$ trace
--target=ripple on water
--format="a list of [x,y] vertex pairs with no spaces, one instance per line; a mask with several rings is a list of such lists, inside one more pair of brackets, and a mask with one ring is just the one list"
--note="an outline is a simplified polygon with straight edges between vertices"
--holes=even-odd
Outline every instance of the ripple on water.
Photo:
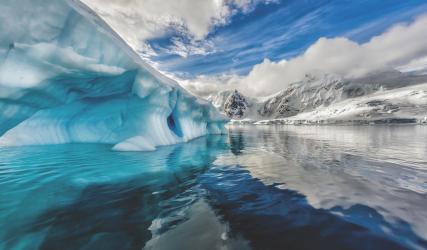
[[427,249],[427,195],[427,127],[419,126],[331,127],[279,126],[261,127],[230,127],[229,135],[204,137],[184,144],[162,147],[153,152],[112,152],[109,145],[90,145],[84,144],[12,148],[0,148],[0,245],[0,249],[25,248],[64,249],[142,249],[162,249],[195,247],[199,249],[368,249]]

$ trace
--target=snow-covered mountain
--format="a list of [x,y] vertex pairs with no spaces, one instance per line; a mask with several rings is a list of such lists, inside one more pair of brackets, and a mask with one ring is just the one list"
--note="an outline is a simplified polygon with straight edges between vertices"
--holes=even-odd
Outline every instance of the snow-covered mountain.
[[228,117],[232,119],[244,119],[249,118],[258,117],[257,111],[259,108],[259,101],[255,98],[245,96],[237,90],[226,90],[222,91],[215,95],[211,95],[206,99],[209,101],[222,113]]
[[262,120],[255,122],[258,124],[379,124],[402,123],[418,123],[427,124],[427,83],[388,90],[381,90],[374,93],[355,98],[349,98],[332,104],[327,106],[322,106],[309,112],[300,113],[294,116],[283,118]]
[[248,115],[248,111],[252,108],[248,102],[247,98],[242,94],[236,90],[232,91],[225,91],[221,92],[217,95],[208,96],[208,100],[212,102],[212,103],[219,111],[223,113],[230,118],[235,119],[242,119]]
[[[369,96],[378,93],[383,93],[388,90],[401,91],[405,91],[406,87],[411,86],[412,90],[423,89],[421,83],[427,83],[427,78],[425,75],[411,74],[405,74],[398,71],[389,71],[385,72],[380,72],[356,79],[346,79],[333,75],[314,76],[308,75],[301,81],[292,84],[288,87],[276,94],[262,99],[248,98],[239,93],[239,100],[247,100],[244,104],[247,108],[241,109],[238,117],[225,110],[227,100],[235,100],[234,95],[239,92],[225,91],[209,98],[219,110],[234,120],[234,122],[244,122],[269,121],[288,118],[294,120],[298,117],[304,117],[304,120],[309,120],[311,115],[320,110],[342,104],[342,102],[352,100],[356,102],[358,100],[362,101]],[[371,99],[371,108],[377,105],[384,104],[385,113],[391,106],[382,101],[376,102]],[[322,119],[328,119],[327,114],[323,113]],[[368,119],[368,117],[360,116],[356,119]],[[419,119],[423,115],[418,112],[416,115]],[[372,113],[376,111],[371,111],[371,118],[377,116]],[[408,105],[401,102],[395,105]],[[321,118],[313,116],[312,119],[316,120]],[[380,109],[373,109],[380,113]],[[332,116],[333,112],[328,112]],[[378,115],[380,118],[385,116]]]
[[236,90],[230,95],[229,95],[224,104],[224,111],[227,116],[233,118],[242,118],[244,115],[248,107],[248,104],[245,97]]
[[35,0],[25,0],[19,1],[7,0],[1,2],[0,28],[0,145],[5,146],[70,143],[105,143],[112,144],[114,150],[153,150],[156,146],[184,142],[202,135],[221,132],[226,119],[209,103],[191,95],[177,84],[148,65],[94,12],[77,0],[59,0],[55,1]]

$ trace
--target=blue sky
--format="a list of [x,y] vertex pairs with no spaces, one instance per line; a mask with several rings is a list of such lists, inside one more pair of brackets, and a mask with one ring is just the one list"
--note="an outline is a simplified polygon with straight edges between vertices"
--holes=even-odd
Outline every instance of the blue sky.
[[226,89],[238,89],[249,95],[269,95],[281,90],[293,82],[300,81],[307,74],[332,74],[347,78],[359,77],[376,71],[408,69],[427,67],[427,0],[179,0],[83,0],[103,18],[138,53],[149,63],[177,81],[184,87],[197,95],[204,96]]
[[184,42],[191,43],[189,39],[174,31],[164,37],[153,39],[147,41],[158,55],[150,58],[157,63],[162,71],[170,72],[184,78],[190,78],[201,74],[206,75],[229,73],[242,74],[247,74],[254,65],[260,63],[266,58],[275,61],[295,57],[304,51],[320,37],[332,37],[343,36],[360,43],[368,41],[371,37],[382,33],[395,23],[411,21],[421,14],[427,12],[427,2],[420,0],[328,0],[283,0],[278,3],[272,4],[260,4],[250,13],[239,13],[231,17],[227,24],[215,27],[204,40],[208,42],[210,53],[202,55],[190,55],[183,57],[175,54],[170,49],[173,45],[172,41],[178,37]]

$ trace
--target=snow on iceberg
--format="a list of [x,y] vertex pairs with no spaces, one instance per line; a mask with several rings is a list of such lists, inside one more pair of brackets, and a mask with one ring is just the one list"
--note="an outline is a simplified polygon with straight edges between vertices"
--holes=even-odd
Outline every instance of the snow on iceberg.
[[226,118],[220,115],[212,105],[189,94],[171,79],[167,78],[142,61],[139,57],[108,25],[86,6],[77,0],[3,0],[0,9],[0,145],[6,146],[73,143],[113,143],[116,150],[152,150],[157,146],[183,142],[210,133],[219,133],[223,131]]

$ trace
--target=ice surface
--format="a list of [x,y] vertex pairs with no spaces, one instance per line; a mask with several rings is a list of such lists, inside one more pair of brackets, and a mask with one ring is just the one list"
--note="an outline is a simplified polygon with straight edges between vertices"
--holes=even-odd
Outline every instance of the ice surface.
[[118,150],[152,150],[157,146],[183,142],[208,133],[220,133],[226,120],[209,103],[193,97],[171,80],[165,77],[141,60],[133,50],[91,10],[77,0],[59,1],[37,0],[4,0],[0,8],[0,145],[7,146],[70,143],[111,143]]

